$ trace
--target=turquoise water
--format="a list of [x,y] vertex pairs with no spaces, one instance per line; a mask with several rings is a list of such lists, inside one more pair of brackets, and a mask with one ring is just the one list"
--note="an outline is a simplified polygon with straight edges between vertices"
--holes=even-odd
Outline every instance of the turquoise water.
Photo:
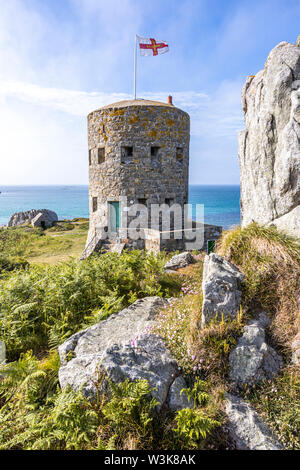
[[[58,215],[59,219],[71,219],[77,217],[89,217],[88,198],[88,185],[81,186],[0,186],[0,225],[7,224],[10,217],[13,213],[33,209],[47,209],[54,210]],[[240,190],[239,186],[217,186],[191,185],[189,188],[189,202],[192,204],[204,204],[205,209],[205,222],[211,224],[220,225],[225,229],[240,223],[240,213],[239,204]]]

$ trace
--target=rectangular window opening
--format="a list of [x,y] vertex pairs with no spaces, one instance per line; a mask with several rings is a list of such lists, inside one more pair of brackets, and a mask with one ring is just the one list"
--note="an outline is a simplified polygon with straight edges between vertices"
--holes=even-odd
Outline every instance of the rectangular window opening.
[[92,152],[93,151],[89,150],[89,166],[91,166],[91,160]]
[[216,240],[207,240],[207,253],[208,255],[213,252],[215,251],[216,245]]
[[169,206],[169,207],[173,205],[174,201],[174,199],[169,198],[165,198],[165,204]]
[[97,197],[93,197],[92,200],[92,204],[93,212],[96,212],[97,210]]
[[145,198],[139,198],[138,201],[138,203],[143,205],[147,205],[147,199]]
[[160,148],[159,146],[151,146],[151,157],[158,157],[159,152]]
[[159,153],[160,147],[156,146],[151,146],[151,161],[152,167],[157,168],[161,167],[160,166],[160,155]]
[[178,161],[182,163],[183,159],[183,148],[181,147],[177,147],[176,150],[176,157],[177,161]]
[[104,147],[102,148],[98,148],[98,164],[100,164],[104,162],[105,160],[105,149]]
[[121,163],[129,163],[133,156],[133,147],[131,146],[122,146],[121,149]]

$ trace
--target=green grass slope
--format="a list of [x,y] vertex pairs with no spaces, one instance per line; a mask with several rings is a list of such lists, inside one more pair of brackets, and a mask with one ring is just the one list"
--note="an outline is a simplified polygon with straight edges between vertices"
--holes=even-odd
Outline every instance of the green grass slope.
[[[0,257],[0,337],[7,345],[9,363],[0,372],[0,449],[223,449],[229,446],[221,426],[226,422],[223,412],[223,395],[229,388],[227,377],[229,355],[247,320],[263,308],[272,319],[268,334],[270,342],[284,356],[284,367],[277,379],[252,388],[245,388],[243,394],[266,420],[287,448],[300,449],[299,372],[291,363],[291,341],[299,330],[299,313],[298,309],[300,252],[298,242],[274,230],[252,225],[247,228],[225,232],[217,247],[218,252],[240,268],[247,276],[243,289],[242,307],[233,321],[214,322],[204,329],[200,329],[202,301],[201,287],[204,253],[197,254],[197,263],[172,274],[162,274],[167,257],[163,252],[157,256],[138,251],[95,255],[81,263],[74,255],[86,237],[87,221],[71,221],[44,233],[26,228],[0,230],[2,265]],[[110,394],[91,404],[79,393],[68,390],[61,391],[58,384],[59,360],[57,346],[76,331],[102,320],[140,298],[149,295],[171,297],[170,305],[158,314],[156,330],[164,338],[183,371],[189,388],[184,392],[194,400],[194,409],[157,413],[149,392],[149,385],[143,381],[110,386]],[[103,375],[94,379],[101,383]]]

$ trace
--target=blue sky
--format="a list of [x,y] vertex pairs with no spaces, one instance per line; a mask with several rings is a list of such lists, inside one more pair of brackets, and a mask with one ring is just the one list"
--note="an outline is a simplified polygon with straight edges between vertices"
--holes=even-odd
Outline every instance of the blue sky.
[[173,95],[174,104],[190,113],[191,121],[190,180],[191,184],[237,184],[239,180],[237,149],[237,133],[244,127],[240,101],[241,89],[247,75],[256,73],[262,68],[270,50],[281,41],[295,42],[299,32],[300,4],[299,0],[125,0],[0,0],[0,184],[84,184],[88,183],[86,120],[88,112],[111,102],[130,97],[133,89],[133,50],[135,33],[145,37],[153,37],[167,41],[170,47],[169,53],[156,57],[138,57],[137,97],[166,100],[169,93]]

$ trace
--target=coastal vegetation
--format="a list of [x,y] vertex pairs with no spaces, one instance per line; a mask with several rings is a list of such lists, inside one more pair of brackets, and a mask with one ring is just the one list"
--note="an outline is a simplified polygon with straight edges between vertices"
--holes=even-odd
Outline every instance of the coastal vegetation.
[[[245,229],[238,228],[225,232],[217,247],[217,252],[237,266],[246,276],[242,297],[242,307],[233,320],[214,321],[200,329],[202,301],[201,287],[204,253],[195,253],[196,263],[173,274],[162,273],[168,256],[164,253],[157,255],[136,251],[95,255],[84,261],[73,258],[53,263],[54,244],[58,243],[64,256],[68,256],[67,244],[74,233],[82,233],[85,240],[87,226],[80,228],[85,222],[69,221],[75,228],[62,230],[65,246],[55,237],[56,231],[30,230],[26,227],[0,230],[0,339],[5,342],[7,349],[7,364],[0,368],[0,449],[225,449],[230,445],[222,429],[225,421],[222,404],[225,392],[229,390],[228,377],[228,358],[246,322],[264,309],[272,318],[268,331],[271,343],[284,356],[284,365],[280,374],[275,380],[252,387],[245,387],[242,394],[268,422],[287,449],[299,449],[300,422],[299,373],[291,363],[291,341],[300,329],[298,309],[300,252],[298,241],[273,229],[252,224]],[[110,384],[108,393],[94,402],[68,388],[62,391],[58,382],[59,357],[56,349],[66,338],[83,328],[101,321],[137,300],[150,295],[170,298],[169,305],[158,314],[157,332],[162,335],[184,373],[188,386],[183,392],[193,400],[193,408],[175,412],[165,411],[157,412],[155,399],[151,398],[149,384],[144,381]],[[99,387],[103,378],[100,373],[97,379]]]
[[37,263],[56,264],[60,262],[65,261],[72,257],[79,258],[84,248],[89,225],[88,219],[76,218],[70,221],[61,221],[57,223],[52,227],[46,230],[39,228],[33,228],[29,224],[18,227],[12,227],[8,230],[4,228],[0,228],[0,253],[13,260],[19,256],[31,263]]

